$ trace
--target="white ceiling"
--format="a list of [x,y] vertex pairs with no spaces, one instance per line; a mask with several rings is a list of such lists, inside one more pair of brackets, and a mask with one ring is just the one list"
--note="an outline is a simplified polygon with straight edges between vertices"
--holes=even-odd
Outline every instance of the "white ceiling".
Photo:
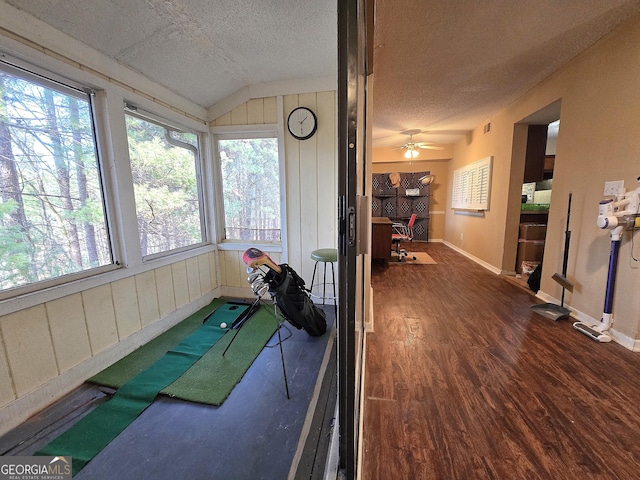
[[[408,138],[398,133],[412,128],[432,132],[414,136],[414,141],[454,142],[461,131],[467,131],[487,121],[492,113],[501,110],[631,16],[640,12],[640,0],[422,0],[376,0],[374,50],[373,146],[403,144]],[[337,0],[2,0],[19,8],[203,107],[211,107],[244,87],[271,82],[332,76],[337,74]]]
[[3,0],[9,4],[24,11],[193,102],[207,108],[246,86],[287,80],[335,76],[337,69],[337,9],[334,0],[48,0]]

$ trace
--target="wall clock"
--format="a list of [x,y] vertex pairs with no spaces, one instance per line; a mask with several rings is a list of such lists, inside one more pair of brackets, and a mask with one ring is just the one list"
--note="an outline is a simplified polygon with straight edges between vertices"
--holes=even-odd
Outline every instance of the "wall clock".
[[308,108],[304,107],[297,107],[289,114],[287,122],[288,129],[293,137],[299,140],[305,140],[311,138],[315,133],[317,129],[317,118],[314,112]]

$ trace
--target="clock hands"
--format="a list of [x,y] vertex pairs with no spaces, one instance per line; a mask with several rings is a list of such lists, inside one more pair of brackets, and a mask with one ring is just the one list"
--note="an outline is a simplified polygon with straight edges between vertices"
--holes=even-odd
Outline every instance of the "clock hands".
[[301,135],[304,135],[304,131],[303,122],[305,122],[308,117],[309,116],[305,116],[300,122],[299,120]]

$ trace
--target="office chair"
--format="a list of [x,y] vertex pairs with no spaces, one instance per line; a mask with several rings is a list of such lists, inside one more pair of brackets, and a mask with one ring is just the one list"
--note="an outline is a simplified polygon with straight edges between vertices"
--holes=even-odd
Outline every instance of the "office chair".
[[[411,216],[407,224],[399,222],[392,222],[392,244],[396,246],[392,253],[396,253],[399,263],[402,259],[402,255],[407,256],[410,254],[407,250],[400,248],[400,242],[411,242],[413,239],[413,226],[417,216],[414,212]],[[411,254],[413,260],[416,260],[416,256]]]

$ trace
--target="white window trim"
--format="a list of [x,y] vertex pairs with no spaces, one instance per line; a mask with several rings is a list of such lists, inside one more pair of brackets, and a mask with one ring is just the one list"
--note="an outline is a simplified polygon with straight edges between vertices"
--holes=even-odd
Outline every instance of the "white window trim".
[[[16,67],[21,68],[73,89],[95,94],[93,101],[96,146],[100,159],[99,163],[102,175],[104,199],[115,264],[7,290],[0,294],[0,317],[93,288],[101,286],[167,265],[212,252],[216,250],[212,188],[215,170],[211,161],[213,157],[210,132],[206,122],[206,109],[199,110],[189,103],[184,111],[173,105],[151,99],[118,80],[95,73],[93,68],[75,63],[71,65],[50,52],[44,52],[0,35],[0,59]],[[201,149],[201,159],[204,175],[202,182],[206,203],[204,208],[209,236],[206,244],[181,252],[173,252],[152,261],[143,262],[139,252],[139,240],[136,225],[135,211],[131,214],[129,196],[131,178],[124,163],[129,161],[124,113],[121,106],[123,101],[130,101],[147,111],[162,112],[159,116],[168,122],[198,133],[203,142]],[[129,231],[133,233],[134,239],[130,238]]]
[[[243,251],[250,247],[256,247],[268,252],[281,252],[284,262],[286,257],[287,246],[286,187],[284,141],[284,130],[282,124],[256,124],[253,125],[215,126],[210,129],[213,136],[213,156],[215,163],[214,173],[215,185],[215,203],[217,242],[217,246],[220,250],[233,251]],[[280,198],[281,238],[280,242],[248,242],[224,239],[225,215],[224,210],[223,187],[221,175],[218,141],[226,139],[243,138],[247,137],[260,138],[272,137],[277,139],[278,147]],[[282,97],[278,97],[278,110],[282,114]],[[283,118],[280,114],[278,118]]]
[[[179,253],[191,251],[212,243],[214,238],[211,231],[207,213],[208,209],[207,195],[205,186],[208,184],[207,179],[207,172],[204,166],[205,135],[201,132],[172,121],[154,113],[140,108],[134,103],[125,100],[123,113],[125,118],[129,115],[160,126],[167,129],[193,134],[197,137],[198,141],[197,153],[195,161],[196,179],[198,193],[199,213],[202,241],[195,244],[155,253],[142,256],[142,262],[145,263],[169,256]],[[139,231],[136,229],[138,237],[138,247],[140,246]],[[137,216],[137,211],[134,206],[135,213]],[[130,158],[128,163],[131,164]]]
[[105,139],[99,118],[104,114],[104,106],[101,101],[103,92],[95,90],[83,84],[56,74],[33,64],[15,58],[0,51],[0,59],[3,71],[44,87],[87,102],[91,113],[94,147],[102,197],[103,211],[103,216],[112,263],[22,285],[0,291],[0,304],[18,297],[35,294],[48,290],[117,270],[122,267],[119,254],[121,247],[116,239],[118,234],[111,196],[108,192],[111,179],[108,173],[110,169],[110,158],[102,147]]

